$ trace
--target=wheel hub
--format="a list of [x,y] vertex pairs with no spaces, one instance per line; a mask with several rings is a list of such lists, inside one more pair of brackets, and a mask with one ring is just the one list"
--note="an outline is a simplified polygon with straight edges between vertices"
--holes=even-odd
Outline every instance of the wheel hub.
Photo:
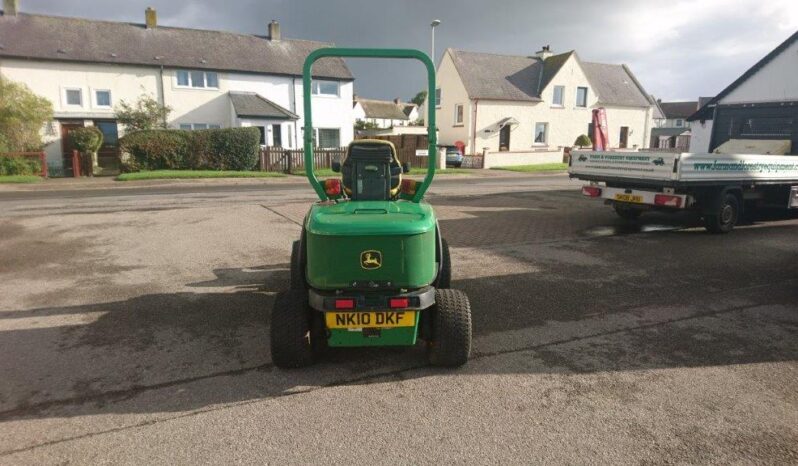
[[721,219],[722,223],[726,224],[732,221],[734,210],[732,206],[728,204],[725,204],[722,209],[721,212]]

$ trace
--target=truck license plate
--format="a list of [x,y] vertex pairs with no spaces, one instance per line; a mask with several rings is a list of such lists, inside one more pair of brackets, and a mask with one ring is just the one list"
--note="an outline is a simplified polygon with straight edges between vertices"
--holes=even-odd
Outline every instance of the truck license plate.
[[416,311],[407,310],[409,311],[388,311],[366,312],[326,312],[325,318],[327,327],[331,329],[350,329],[412,327],[416,322]]
[[627,202],[634,203],[643,203],[643,196],[639,195],[625,194],[615,194],[614,199],[617,201]]

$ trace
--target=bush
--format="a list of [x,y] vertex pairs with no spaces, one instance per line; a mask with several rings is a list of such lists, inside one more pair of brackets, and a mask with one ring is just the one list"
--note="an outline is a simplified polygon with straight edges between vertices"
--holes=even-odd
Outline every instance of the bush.
[[587,135],[583,134],[579,136],[575,140],[574,144],[575,146],[579,146],[581,148],[587,146],[592,146],[592,141]]
[[26,157],[12,157],[0,156],[0,176],[17,175],[41,175],[41,162],[37,159]]
[[48,121],[52,120],[53,108],[49,100],[34,93],[24,84],[13,82],[0,75],[0,151],[34,151],[42,149],[41,129]]
[[99,150],[103,141],[103,134],[99,129],[93,126],[86,127],[80,128],[74,130],[70,133],[76,149],[83,153],[93,153]]
[[128,153],[132,159],[125,162],[126,170],[191,169],[234,170],[253,170],[258,162],[260,134],[257,128],[243,128],[215,129],[193,131],[183,130],[145,130],[133,132],[120,139],[121,151]]

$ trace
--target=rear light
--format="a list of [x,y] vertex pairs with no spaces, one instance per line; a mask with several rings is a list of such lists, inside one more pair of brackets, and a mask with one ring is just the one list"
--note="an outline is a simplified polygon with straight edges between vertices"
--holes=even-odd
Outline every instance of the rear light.
[[413,195],[416,193],[417,183],[415,180],[404,179],[406,180],[402,180],[401,187],[401,192],[408,195]]
[[355,300],[353,299],[336,299],[335,304],[335,308],[338,309],[354,309],[355,305]]
[[405,308],[409,307],[409,299],[407,298],[391,298],[389,301],[389,307],[392,308]]
[[339,196],[341,193],[341,180],[336,178],[331,179],[324,180],[324,187],[325,191],[328,196]]
[[593,197],[600,197],[603,190],[599,187],[593,186],[583,186],[582,189],[582,194],[586,196]]
[[677,208],[681,207],[682,202],[682,198],[678,196],[663,194],[656,194],[654,200],[654,204],[656,205],[668,207],[673,207]]

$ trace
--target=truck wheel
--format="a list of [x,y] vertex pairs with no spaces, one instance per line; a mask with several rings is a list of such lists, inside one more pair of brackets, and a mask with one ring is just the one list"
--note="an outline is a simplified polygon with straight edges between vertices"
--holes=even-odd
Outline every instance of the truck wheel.
[[436,277],[435,287],[441,289],[448,289],[451,285],[451,263],[449,247],[447,242],[445,239],[441,239],[441,244],[442,248],[441,253],[441,265],[437,279]]
[[738,197],[730,193],[724,193],[717,213],[704,215],[704,224],[707,231],[718,234],[731,232],[738,220],[740,209],[740,203]]
[[303,290],[307,290],[307,284],[305,278],[305,264],[301,241],[293,241],[290,265],[290,289]]
[[453,367],[461,366],[466,363],[470,354],[472,330],[470,304],[468,298],[462,291],[451,289],[437,289],[435,296],[436,302],[432,309],[432,338],[428,345],[428,359],[431,364],[436,366]]
[[643,211],[623,204],[618,203],[614,203],[613,207],[617,215],[622,218],[626,220],[635,220],[639,218]]
[[311,343],[312,336],[310,331],[311,309],[308,303],[306,291],[298,290],[290,290],[277,293],[271,315],[270,332],[272,361],[279,368],[295,368],[307,366],[313,363],[314,353]]

